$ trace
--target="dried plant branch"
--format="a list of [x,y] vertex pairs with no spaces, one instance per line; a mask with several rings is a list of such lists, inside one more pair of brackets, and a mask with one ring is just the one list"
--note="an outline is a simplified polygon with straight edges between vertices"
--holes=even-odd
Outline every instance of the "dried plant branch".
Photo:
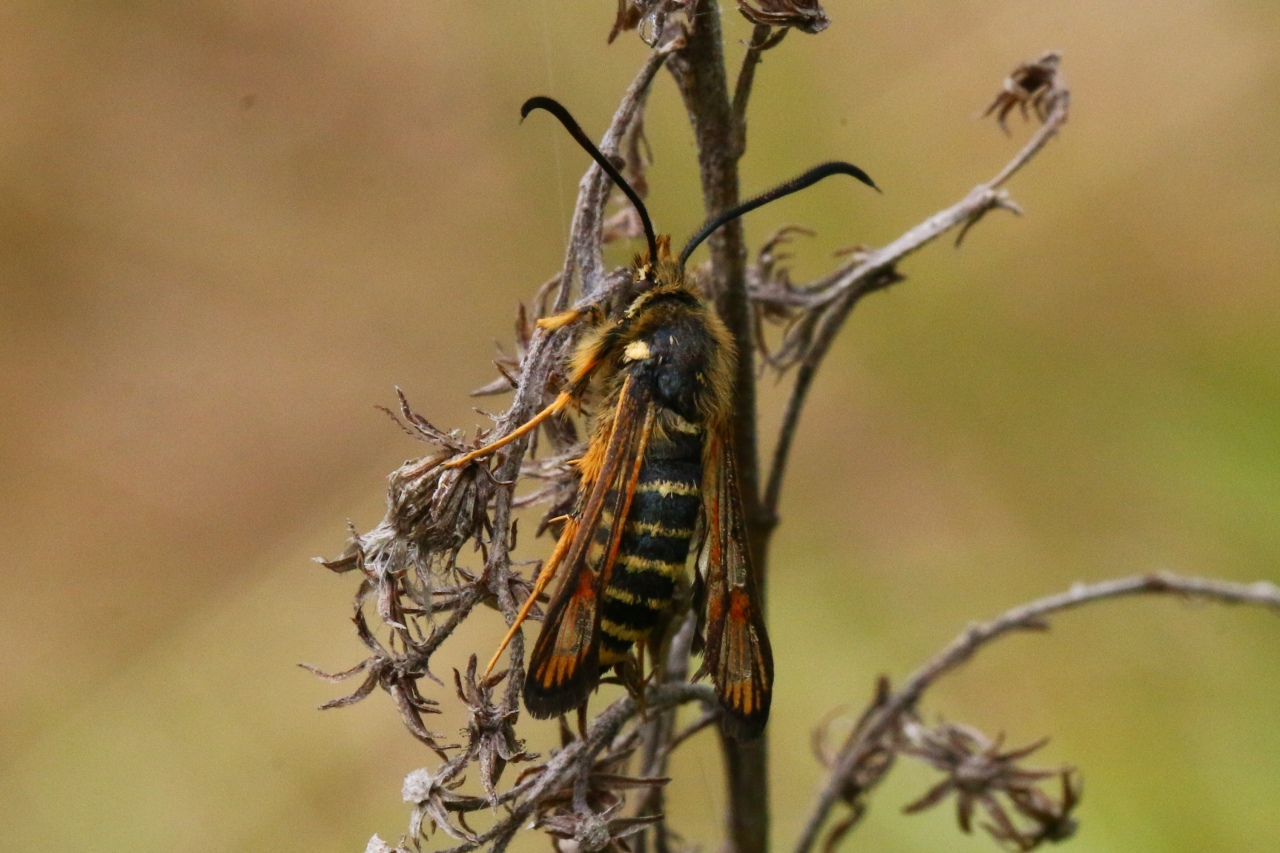
[[[487,844],[497,853],[504,849],[516,832],[543,805],[546,794],[571,783],[585,762],[590,763],[605,749],[615,746],[614,741],[623,726],[640,711],[633,697],[627,696],[616,701],[598,715],[587,730],[585,738],[572,740],[540,767],[526,773],[524,779],[496,801],[507,808],[507,813],[486,831],[474,835],[442,853],[467,853]],[[650,689],[645,696],[648,710],[658,711],[684,703],[697,702],[709,707],[716,707],[714,688],[703,684],[665,684]],[[475,810],[488,807],[488,802],[473,797],[473,801],[455,805],[450,811]],[[400,847],[397,853],[410,853]]]
[[[606,205],[613,188],[610,179],[598,165],[593,163],[580,181],[578,198],[570,230],[570,239],[560,280],[560,288],[552,311],[564,311],[569,305],[568,289],[576,275],[581,277],[583,295],[590,295],[598,291],[604,274],[603,249],[604,214]],[[610,157],[616,157],[622,144],[633,124],[640,116],[652,81],[667,59],[684,45],[682,36],[675,36],[650,54],[643,67],[626,92],[599,144],[600,151]]]
[[[512,572],[514,488],[524,466],[525,441],[515,442],[493,465],[446,469],[441,462],[472,447],[458,433],[439,430],[413,411],[401,395],[400,413],[392,415],[408,433],[440,447],[442,451],[407,464],[392,475],[386,518],[369,534],[353,534],[344,557],[324,564],[338,572],[358,570],[365,576],[354,599],[357,632],[371,654],[360,665],[333,676],[311,669],[332,681],[360,675],[363,683],[348,696],[325,705],[332,708],[362,700],[379,686],[391,696],[410,732],[442,758],[441,766],[408,775],[404,796],[415,805],[409,831],[415,847],[424,833],[439,829],[463,843],[464,850],[486,842],[501,850],[525,817],[544,805],[533,782],[500,794],[496,786],[507,763],[532,760],[514,734],[524,674],[523,638],[518,632],[510,644],[510,670],[488,677],[477,677],[474,656],[465,677],[455,672],[456,693],[470,713],[466,746],[443,745],[423,724],[423,714],[439,712],[435,701],[419,694],[418,681],[425,677],[441,683],[430,671],[431,656],[483,600],[496,603],[509,625],[517,615],[519,599],[528,596],[529,582]],[[604,214],[612,185],[595,165],[581,180],[564,267],[542,290],[555,289],[553,311],[567,308],[572,283],[581,281],[580,309],[610,298],[631,280],[629,274],[605,274],[601,250]],[[508,434],[529,419],[556,389],[570,337],[568,329],[542,330],[523,316],[518,320],[516,353],[497,362],[505,384],[514,387],[514,398],[488,435],[478,436],[477,442]],[[622,101],[600,147],[612,155],[640,122],[648,87],[670,53],[683,43],[678,38],[651,54]],[[466,826],[465,813],[502,806],[521,815],[479,835]],[[590,813],[604,831],[630,834],[651,821],[602,816],[605,808]],[[591,767],[552,759],[541,778],[560,782],[571,772],[590,773]],[[459,792],[465,768],[478,764],[484,798]],[[473,541],[485,560],[479,575],[458,564],[459,552]],[[602,715],[603,726],[624,724],[634,711],[622,704]],[[365,605],[372,600],[389,640],[383,641],[366,618]],[[656,704],[712,694],[710,688],[701,686],[669,700],[658,694]],[[548,816],[547,832],[563,832],[571,816]],[[565,464],[551,465],[550,477],[572,477]],[[555,435],[555,446],[573,442],[573,432]],[[513,807],[526,792],[532,797]]]
[[[576,273],[581,275],[583,298],[595,297],[604,279],[602,221],[611,186],[609,177],[594,163],[580,182],[578,199],[570,230],[571,236],[554,306],[557,312],[568,308],[569,290]],[[528,440],[520,439],[513,443],[495,467],[492,475],[499,484],[493,506],[493,529],[503,533],[493,538],[485,568],[490,590],[496,596],[507,625],[514,624],[520,607],[511,592],[511,562],[507,532],[510,528],[515,488]],[[527,421],[545,404],[549,377],[563,360],[562,352],[550,344],[557,332],[536,331],[529,345],[529,352],[513,402],[499,422],[495,437],[507,435]],[[632,123],[639,117],[652,80],[672,50],[667,48],[653,52],[627,91],[600,145],[606,155],[614,155]],[[511,671],[504,700],[504,708],[513,715],[518,712],[524,673],[524,632],[517,632],[510,644]]]
[[779,45],[790,30],[785,26],[775,31],[770,25],[761,23],[755,26],[743,60],[735,86],[732,104],[732,109],[734,132],[734,153],[738,159],[745,153],[747,134],[747,111],[756,71],[764,52]]
[[[776,520],[787,463],[801,413],[817,371],[851,311],[863,297],[903,280],[897,269],[900,262],[949,231],[959,228],[961,237],[988,212],[997,208],[1020,212],[1001,187],[1037,155],[1067,121],[1071,97],[1057,76],[1058,54],[1052,52],[1018,70],[1032,66],[1044,71],[1031,98],[1038,104],[1037,113],[1044,121],[1030,140],[993,179],[974,188],[964,199],[924,220],[881,249],[858,251],[847,265],[809,286],[774,288],[752,294],[757,303],[781,309],[801,309],[808,313],[794,328],[799,332],[783,345],[787,356],[779,361],[780,368],[797,362],[797,373],[778,434],[762,503],[762,514]],[[1020,87],[1007,82],[992,108],[1016,97]],[[1009,80],[1022,79],[1016,70]]]
[[810,853],[836,803],[845,802],[855,811],[864,808],[863,797],[883,776],[883,772],[867,772],[872,764],[888,769],[883,758],[884,743],[895,738],[905,716],[913,713],[926,689],[943,676],[960,667],[984,646],[1006,634],[1026,630],[1046,630],[1048,616],[1101,601],[1141,595],[1166,595],[1221,603],[1260,606],[1280,613],[1280,587],[1267,581],[1246,584],[1160,572],[1106,581],[1094,584],[1077,584],[1068,591],[1018,606],[985,623],[973,624],[938,654],[912,674],[898,691],[882,691],[831,762],[831,772],[795,846],[795,853]]
[[[670,758],[675,749],[688,734],[675,732],[676,709],[652,713],[641,731],[642,749],[641,761],[642,775],[649,777],[666,776]],[[686,606],[672,620],[679,628],[669,634],[664,665],[658,674],[662,683],[681,684],[688,679],[693,641],[697,626],[696,614]],[[654,817],[655,821],[652,831],[653,847],[656,853],[668,853],[670,845],[668,827],[663,817],[664,805],[664,788],[654,786],[637,805],[635,813],[638,818]],[[646,853],[648,837],[640,836],[636,839],[635,853]],[[704,712],[700,720],[716,720],[720,716],[718,707]]]
[[[422,677],[444,685],[430,670],[431,656],[480,603],[496,604],[510,626],[533,585],[513,570],[517,507],[550,502],[547,518],[564,513],[578,479],[570,460],[582,451],[572,421],[558,414],[495,454],[493,463],[446,469],[445,460],[516,431],[561,388],[572,328],[558,323],[542,329],[521,309],[514,352],[495,361],[500,377],[479,392],[515,394],[493,428],[468,443],[458,431],[442,431],[411,410],[403,395],[396,419],[406,431],[439,449],[393,473],[386,518],[368,535],[352,534],[346,554],[326,566],[364,574],[354,602],[356,631],[370,655],[355,667],[330,675],[308,667],[331,682],[360,677],[359,687],[325,707],[354,704],[380,687],[390,695],[410,733],[441,756],[439,766],[409,773],[402,792],[413,808],[409,834],[413,848],[437,829],[460,843],[444,852],[503,851],[521,827],[534,826],[573,849],[617,853],[668,853],[677,837],[662,818],[666,773],[672,751],[721,716],[713,687],[686,683],[697,625],[686,596],[646,647],[658,664],[651,687],[619,669],[630,694],[605,708],[590,724],[582,707],[576,738],[561,718],[561,748],[540,765],[514,734],[524,676],[523,635],[512,636],[508,671],[479,675],[474,654],[464,672],[453,672],[455,694],[468,713],[465,744],[447,745],[423,723],[438,703],[418,691]],[[768,545],[794,434],[814,376],[859,299],[901,280],[899,262],[944,234],[958,229],[957,242],[992,209],[1019,210],[1001,188],[1044,147],[1066,122],[1071,99],[1059,76],[1060,56],[1051,52],[1014,70],[987,110],[1004,130],[1013,110],[1042,122],[1034,136],[994,178],[881,249],[860,249],[840,269],[806,286],[791,284],[780,248],[793,229],[768,241],[749,277],[740,221],[732,221],[711,235],[704,283],[739,350],[733,430],[749,545],[763,598]],[[1043,629],[1054,613],[1102,600],[1140,594],[1169,594],[1280,608],[1280,590],[1270,583],[1242,584],[1158,574],[1087,585],[1016,608],[961,635],[895,691],[881,678],[875,698],[838,751],[817,743],[830,775],[798,843],[797,853],[809,853],[840,801],[849,811],[825,837],[828,851],[859,822],[867,796],[901,756],[923,761],[944,776],[905,810],[915,813],[954,798],[961,829],[970,831],[975,814],[998,843],[1022,851],[1070,836],[1081,791],[1071,768],[1031,768],[1022,764],[1044,741],[1006,751],[1003,740],[955,723],[923,724],[915,712],[924,690],[990,642],[1014,630]],[[650,85],[664,63],[674,75],[694,130],[705,212],[711,217],[739,202],[738,163],[746,148],[746,113],[760,57],[794,28],[816,33],[828,24],[817,0],[738,0],[739,11],[756,24],[730,98],[718,4],[710,0],[619,0],[612,37],[635,28],[654,49],[627,90],[599,146],[644,194],[643,116]],[[637,218],[628,207],[605,219],[614,187],[594,163],[581,179],[562,270],[539,289],[536,314],[568,309],[575,282],[580,283],[578,310],[613,302],[632,283],[628,270],[605,271],[603,244],[635,233]],[[734,853],[767,853],[769,824],[766,742],[722,739],[727,786],[727,848]],[[761,347],[765,363],[778,370],[799,367],[761,497],[755,401],[755,341],[763,318],[789,322],[776,353]],[[697,720],[678,731],[676,706],[695,701],[704,707]],[[460,552],[471,543],[483,557],[482,572],[459,565]],[[498,787],[507,765],[531,764],[505,792]],[[461,790],[467,768],[478,767],[481,797]],[[514,487],[521,477],[539,481],[539,488],[517,500]],[[468,816],[489,811],[491,823],[479,832],[468,825]],[[530,447],[541,435],[552,447],[535,459]],[[392,850],[375,835],[369,850]],[[1045,789],[1051,780],[1061,784],[1060,797]],[[627,775],[638,755],[638,775]],[[371,628],[369,610],[382,621]]]
[[[718,4],[712,0],[699,0],[693,5],[685,47],[677,52],[668,66],[676,80],[694,132],[705,213],[708,218],[739,203],[738,162],[744,148],[729,93]],[[731,333],[738,351],[737,373],[734,380],[735,415],[733,440],[739,469],[739,485],[753,566],[762,603],[767,601],[767,526],[760,512],[755,377],[751,313],[746,287],[746,254],[741,221],[735,220],[718,229],[707,241],[712,263],[703,284],[714,300],[717,311]],[[767,853],[769,825],[767,734],[755,740],[740,742],[722,735],[721,744],[726,764],[728,845],[736,853]]]
[[793,27],[810,34],[815,34],[825,29],[830,22],[820,4],[815,0],[756,0],[755,6],[747,0],[737,0],[738,7],[743,16],[753,23],[786,28]]

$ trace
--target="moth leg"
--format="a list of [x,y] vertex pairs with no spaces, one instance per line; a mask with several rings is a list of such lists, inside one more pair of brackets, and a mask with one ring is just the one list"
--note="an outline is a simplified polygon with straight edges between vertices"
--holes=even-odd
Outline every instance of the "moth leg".
[[604,319],[604,308],[599,302],[583,308],[571,308],[562,312],[538,319],[536,323],[537,327],[546,331],[555,331],[580,321],[586,318],[598,323]]
[[574,540],[577,528],[576,522],[570,518],[566,523],[556,547],[542,568],[535,582],[534,586],[485,670],[486,677],[490,674],[517,631],[522,625],[534,605],[553,577],[558,567]]
[[457,468],[467,464],[478,458],[489,455],[500,448],[529,433],[550,416],[565,408],[574,397],[567,391],[562,391],[553,402],[511,433],[485,446],[472,451],[461,457],[445,462],[443,467],[450,468]]
[[591,309],[570,309],[564,312],[541,318],[536,321],[538,328],[549,331],[553,331],[564,327],[576,322],[582,317],[592,313]]
[[577,709],[577,724],[579,736],[583,741],[587,741],[587,702],[584,701]]
[[638,643],[636,655],[629,654],[624,660],[614,665],[618,680],[625,688],[630,696],[636,701],[639,714],[642,722],[648,722],[646,696],[646,690],[648,682],[644,675],[644,643]]

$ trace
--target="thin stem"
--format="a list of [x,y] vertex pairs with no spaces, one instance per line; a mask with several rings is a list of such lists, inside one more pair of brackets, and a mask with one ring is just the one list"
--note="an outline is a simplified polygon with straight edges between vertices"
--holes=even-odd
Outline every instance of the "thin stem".
[[[641,773],[645,777],[654,778],[666,776],[670,757],[676,745],[676,708],[651,715],[649,722],[644,728]],[[686,609],[673,619],[674,629],[670,633],[666,648],[665,662],[661,671],[664,683],[684,683],[688,678],[691,652],[697,621],[696,613],[691,609]],[[653,814],[659,818],[652,829],[655,853],[668,853],[670,845],[666,823],[662,816],[664,809],[664,786],[655,786],[640,800],[635,813],[638,818]],[[635,848],[638,853],[646,853],[647,834],[636,835]]]
[[800,416],[816,373],[852,309],[862,297],[902,280],[895,269],[900,262],[949,231],[960,227],[961,237],[989,211],[999,208],[1020,212],[1000,187],[1031,161],[1059,131],[1067,120],[1070,102],[1069,94],[1064,88],[1044,122],[1031,139],[991,180],[976,187],[960,201],[923,221],[883,248],[860,254],[856,260],[812,285],[798,289],[806,295],[797,299],[798,305],[825,311],[812,342],[807,349],[798,371],[779,431],[761,508],[762,514],[776,520],[787,463]]
[[795,853],[810,853],[833,806],[853,793],[851,780],[871,748],[894,730],[903,714],[914,709],[928,687],[972,658],[982,647],[1009,633],[1024,630],[1045,630],[1050,615],[1102,601],[1140,595],[1165,595],[1230,604],[1243,604],[1265,607],[1280,614],[1280,586],[1263,581],[1247,584],[1161,572],[1115,579],[1094,584],[1077,584],[1067,591],[1012,608],[989,622],[972,625],[910,676],[902,687],[876,704],[838,752],[826,784],[796,846]]
[[[742,150],[728,89],[719,8],[713,0],[697,0],[690,15],[691,26],[685,48],[676,53],[669,67],[676,79],[695,133],[704,206],[707,219],[739,203],[738,161]],[[751,553],[763,605],[767,586],[766,545],[768,523],[760,512],[754,365],[750,308],[745,285],[746,257],[741,221],[736,219],[715,232],[708,241],[711,258],[709,289],[714,296],[718,313],[730,330],[738,350],[738,366],[734,384],[735,398],[734,439],[739,469],[739,481]],[[765,737],[743,743],[722,736],[721,743],[726,765],[728,845],[737,853],[767,853],[769,829],[767,742]]]
[[[564,311],[569,305],[569,292],[575,272],[581,274],[583,295],[595,293],[604,274],[603,245],[604,212],[613,184],[599,164],[593,163],[579,182],[579,195],[571,225],[570,240],[553,309],[556,313]],[[643,107],[652,81],[665,62],[684,42],[680,39],[675,39],[652,52],[627,90],[599,146],[599,150],[607,156],[615,156],[622,141]]]
[[762,58],[763,52],[772,48],[779,44],[789,30],[784,27],[775,34],[770,26],[758,23],[754,28],[735,86],[732,107],[734,134],[735,155],[738,159],[745,153],[746,143],[746,115],[756,69]]
[[[563,784],[579,772],[584,760],[588,763],[611,743],[624,724],[638,713],[638,705],[632,697],[628,696],[615,702],[598,715],[588,728],[585,739],[575,740],[555,754],[537,775],[527,779],[510,792],[511,798],[520,797],[505,817],[485,832],[442,853],[466,853],[492,841],[496,842],[494,849],[500,849],[534,812],[544,794]],[[698,702],[712,707],[717,702],[713,688],[704,684],[665,684],[651,689],[646,696],[647,708],[657,711],[689,702]]]

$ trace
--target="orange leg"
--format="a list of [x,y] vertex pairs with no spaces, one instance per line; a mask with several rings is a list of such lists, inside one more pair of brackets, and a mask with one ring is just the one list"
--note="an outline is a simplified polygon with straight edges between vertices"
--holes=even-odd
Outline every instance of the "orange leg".
[[560,563],[569,549],[575,537],[577,526],[573,519],[569,519],[555,548],[540,572],[532,590],[486,668],[485,677],[490,674],[513,637],[524,621],[541,594],[554,575]]
[[468,453],[463,456],[444,463],[445,468],[457,468],[467,464],[478,458],[489,455],[498,449],[527,434],[537,427],[544,420],[563,409],[574,398],[566,391],[560,393],[553,402],[516,430],[492,443]]
[[576,322],[585,315],[592,313],[591,309],[582,310],[576,309],[571,309],[536,321],[539,329],[553,331],[569,325]]

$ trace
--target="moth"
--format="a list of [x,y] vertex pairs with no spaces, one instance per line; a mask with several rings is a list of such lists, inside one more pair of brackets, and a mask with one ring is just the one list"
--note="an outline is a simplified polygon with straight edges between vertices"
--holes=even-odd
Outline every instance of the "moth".
[[[574,507],[529,596],[490,665],[490,670],[554,576],[561,576],[529,658],[523,696],[528,711],[536,718],[549,718],[582,707],[609,667],[624,669],[635,646],[642,651],[656,625],[672,607],[692,551],[697,555],[692,601],[698,615],[703,661],[696,678],[709,673],[723,710],[722,727],[729,735],[746,740],[760,735],[768,719],[774,678],[773,660],[749,550],[732,435],[737,354],[731,334],[684,265],[692,253],[715,229],[748,212],[835,174],[847,174],[874,188],[874,182],[860,168],[844,162],[829,162],[708,220],[675,258],[667,236],[656,236],[644,203],[606,156],[598,150],[563,106],[548,97],[534,97],[522,105],[522,118],[538,108],[554,115],[635,206],[644,228],[649,252],[636,258],[632,272],[634,297],[617,317],[595,311],[572,356],[567,385],[551,404],[511,434],[446,464],[455,468],[492,453],[571,404],[588,404],[593,413],[587,449],[575,463],[579,481]],[[541,319],[542,328],[558,328],[585,318],[582,311]]]

